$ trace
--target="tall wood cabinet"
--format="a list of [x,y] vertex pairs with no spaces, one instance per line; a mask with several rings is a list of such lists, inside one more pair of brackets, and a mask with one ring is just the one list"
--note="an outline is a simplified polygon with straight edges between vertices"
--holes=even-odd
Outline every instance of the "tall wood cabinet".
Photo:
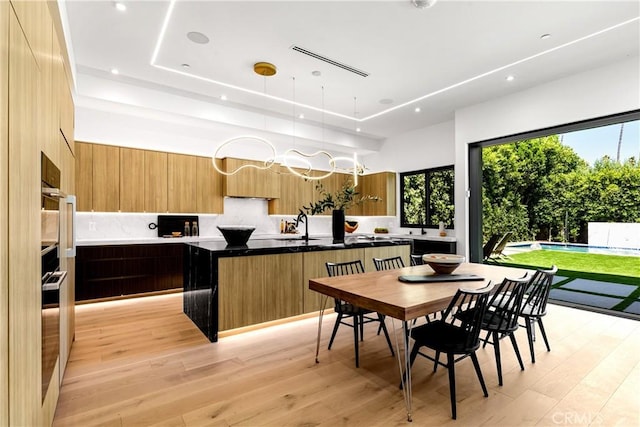
[[92,159],[93,163],[92,172],[92,205],[94,211],[103,212],[118,212],[120,203],[120,189],[119,182],[120,164],[119,147],[103,145],[94,145]]
[[[9,2],[0,2],[0,170],[6,171],[9,165],[8,156],[9,152],[8,135],[8,106],[9,38],[9,18],[11,13]],[[9,425],[9,354],[9,327],[1,327],[0,332],[0,425]],[[4,325],[8,324],[9,309],[8,302],[9,298],[8,249],[8,239],[4,238],[0,240],[0,324]],[[0,176],[0,235],[8,236],[8,224],[9,212],[7,208],[9,203],[8,190],[9,174],[2,172]]]
[[[73,105],[67,80],[58,81],[56,77],[64,50],[58,35],[59,16],[55,2],[35,1],[1,1],[0,6],[0,171],[0,232],[3,237],[0,241],[0,344],[0,425],[51,425],[59,393],[59,381],[73,337],[74,321],[73,295],[65,291],[61,296],[60,306],[61,338],[61,354],[56,365],[48,391],[43,396],[41,367],[40,212],[40,164],[41,152],[45,153],[61,170],[63,192],[73,192],[74,161],[71,147],[62,136],[59,124],[60,85],[66,85],[67,95],[64,99],[73,116]],[[62,259],[61,266],[73,270],[73,260]],[[66,129],[69,139],[73,139],[73,120]],[[74,287],[72,274],[67,280],[67,287]],[[66,236],[61,236],[61,244],[66,244]]]
[[168,212],[177,213],[192,213],[197,212],[196,192],[197,173],[196,168],[197,160],[195,156],[168,153],[168,158],[167,176],[168,184]]
[[135,149],[120,147],[120,173],[119,177],[120,191],[120,204],[119,209],[123,212],[144,212],[144,179],[145,175],[144,162],[144,151]]

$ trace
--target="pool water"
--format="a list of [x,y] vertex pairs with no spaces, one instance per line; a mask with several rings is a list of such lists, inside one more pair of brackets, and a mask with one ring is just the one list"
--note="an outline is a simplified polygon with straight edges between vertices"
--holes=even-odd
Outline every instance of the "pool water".
[[566,252],[591,253],[610,255],[633,256],[640,256],[640,249],[620,248],[613,248],[597,246],[591,246],[583,244],[569,244],[559,243],[537,242],[532,243],[526,243],[511,245],[508,247],[517,248],[524,248],[529,247],[532,249],[539,249]]

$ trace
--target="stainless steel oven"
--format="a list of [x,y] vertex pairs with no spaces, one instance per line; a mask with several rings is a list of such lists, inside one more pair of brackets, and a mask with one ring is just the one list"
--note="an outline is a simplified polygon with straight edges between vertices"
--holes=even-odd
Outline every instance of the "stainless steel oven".
[[66,279],[67,271],[60,271],[60,221],[61,203],[65,196],[60,190],[60,171],[50,159],[43,153],[41,157],[41,184],[42,188],[41,203],[41,296],[41,323],[42,351],[41,355],[42,377],[42,398],[44,401],[60,352],[60,289]]

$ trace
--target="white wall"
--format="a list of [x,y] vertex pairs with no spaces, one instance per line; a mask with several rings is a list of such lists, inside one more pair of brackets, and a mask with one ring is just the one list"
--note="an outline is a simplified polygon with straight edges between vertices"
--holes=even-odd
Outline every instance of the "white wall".
[[469,204],[465,193],[469,186],[468,179],[468,144],[484,140],[615,114],[640,109],[640,62],[637,56],[627,60],[541,85],[512,95],[460,109],[455,113],[455,122],[456,208],[455,224],[466,224],[466,227],[456,227],[456,236],[458,240],[458,253],[469,255],[466,241],[468,234],[468,218]]
[[[401,134],[386,140],[379,152],[362,158],[364,164],[371,172],[386,171],[395,171],[399,173],[454,164],[455,158],[455,149],[454,121],[449,121]],[[397,196],[396,208],[397,216],[390,230],[395,233],[403,233],[416,232],[415,229],[399,228],[400,203],[401,202],[399,175],[396,184],[396,192]],[[438,235],[438,229],[425,229],[427,235]]]

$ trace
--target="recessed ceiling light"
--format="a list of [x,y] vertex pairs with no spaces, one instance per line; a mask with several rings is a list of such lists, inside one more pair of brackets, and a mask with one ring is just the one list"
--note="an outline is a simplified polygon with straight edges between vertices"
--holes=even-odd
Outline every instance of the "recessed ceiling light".
[[184,68],[190,68],[190,65],[186,63],[184,63],[180,65]]
[[356,132],[361,132],[361,128],[359,127],[357,127],[356,130]]
[[198,32],[190,32],[188,33],[187,34],[187,38],[193,42],[196,43],[201,44],[205,44],[209,43],[209,39],[205,34]]
[[516,78],[512,75],[509,75],[505,78],[507,79],[505,80],[510,82],[514,80]]
[[421,108],[419,107],[415,107],[414,111],[417,113],[421,112]]
[[227,100],[227,96],[223,94],[223,95],[220,96],[220,98],[222,101],[226,101]]
[[126,11],[127,7],[126,5],[120,2],[114,2],[114,6],[117,10],[122,12]]
[[551,38],[551,34],[547,34],[549,33],[545,34],[544,34],[540,36],[540,39],[545,40]]
[[316,77],[321,76],[321,72],[317,70],[313,71],[312,72],[311,74]]
[[117,75],[119,74],[119,70],[115,68],[113,68],[110,70],[113,75]]
[[303,113],[300,113],[298,117],[300,119],[304,119],[305,117]]

